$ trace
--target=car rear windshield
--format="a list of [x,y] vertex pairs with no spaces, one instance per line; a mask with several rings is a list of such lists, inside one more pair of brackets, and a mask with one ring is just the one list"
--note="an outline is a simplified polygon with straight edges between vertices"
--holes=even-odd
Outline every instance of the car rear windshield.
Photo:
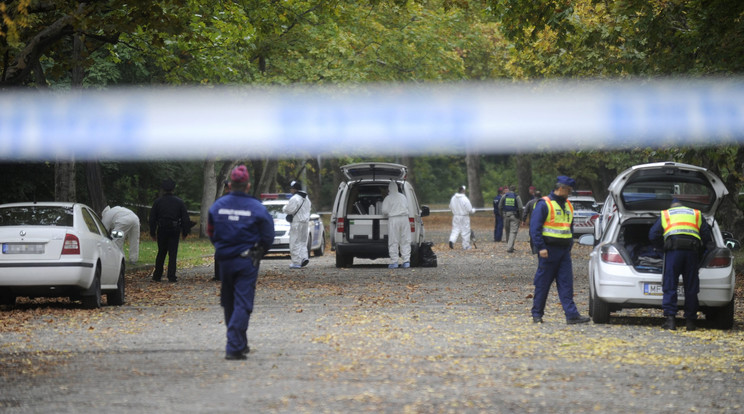
[[73,224],[73,209],[70,207],[48,206],[18,206],[14,207],[0,208],[0,226],[34,225],[47,226],[58,226],[71,227]]
[[570,200],[574,208],[574,210],[584,210],[597,211],[597,208],[595,207],[596,203],[590,201],[586,201],[582,200],[581,201],[575,200]]
[[701,173],[696,171],[676,170],[654,170],[650,171],[643,171],[631,177],[628,183],[623,187],[621,195],[622,201],[627,210],[652,210],[660,211],[669,208],[672,201],[676,199],[685,205],[699,210],[705,213],[710,211],[716,200],[716,194],[706,177]]

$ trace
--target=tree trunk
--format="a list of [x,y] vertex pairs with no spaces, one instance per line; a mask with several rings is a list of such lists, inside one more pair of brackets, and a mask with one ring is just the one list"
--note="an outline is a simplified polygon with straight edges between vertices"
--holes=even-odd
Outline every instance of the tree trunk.
[[319,158],[315,158],[309,158],[307,161],[310,167],[307,171],[306,175],[307,181],[307,190],[313,206],[316,211],[322,205],[321,194],[322,183],[320,174],[320,165]]
[[278,160],[274,159],[268,159],[263,162],[263,166],[261,176],[257,178],[256,186],[253,192],[254,197],[259,197],[261,193],[271,192],[275,192],[276,177],[278,170]]
[[533,177],[532,176],[532,168],[530,155],[524,154],[517,154],[515,157],[518,192],[524,204],[530,199],[529,188],[532,184]]
[[205,160],[203,171],[203,187],[200,211],[200,229],[199,233],[200,237],[207,237],[208,211],[216,199],[218,188],[215,172],[215,160],[211,158]]
[[103,188],[103,182],[100,164],[96,161],[89,161],[85,163],[86,179],[90,200],[90,207],[100,215],[107,204],[107,200]]
[[466,156],[466,164],[467,176],[469,191],[469,197],[472,205],[477,208],[481,208],[484,206],[484,202],[480,182],[480,156],[477,154],[472,154],[468,153]]
[[408,168],[407,181],[412,184],[416,189],[417,187],[416,178],[414,169],[415,165],[414,164],[415,162],[413,157],[407,156],[402,157],[402,163]]
[[69,161],[57,161],[55,164],[55,201],[63,201],[67,202],[76,201],[75,172],[75,163],[73,159]]

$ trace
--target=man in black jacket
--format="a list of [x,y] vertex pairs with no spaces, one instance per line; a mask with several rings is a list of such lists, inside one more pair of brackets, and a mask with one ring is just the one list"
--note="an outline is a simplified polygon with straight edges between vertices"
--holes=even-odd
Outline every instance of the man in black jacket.
[[163,195],[154,201],[150,214],[149,221],[150,235],[158,243],[158,251],[152,281],[161,282],[166,254],[169,258],[167,275],[169,282],[177,282],[176,272],[177,254],[180,235],[185,239],[190,232],[191,222],[184,202],[173,194],[175,183],[172,179],[165,179],[162,184]]

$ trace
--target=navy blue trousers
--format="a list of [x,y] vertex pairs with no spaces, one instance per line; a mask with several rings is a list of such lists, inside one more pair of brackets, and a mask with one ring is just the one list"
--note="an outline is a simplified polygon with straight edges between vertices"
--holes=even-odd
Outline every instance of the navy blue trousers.
[[662,283],[663,297],[662,306],[664,316],[676,316],[678,308],[678,296],[677,292],[679,275],[682,275],[683,281],[685,300],[684,309],[684,317],[687,319],[696,319],[698,307],[699,279],[698,269],[699,263],[698,253],[690,250],[671,250],[665,252],[664,261],[664,269]]
[[499,215],[495,215],[495,219],[494,240],[495,242],[499,242],[502,241],[504,225],[503,218],[499,213]]
[[221,304],[224,309],[224,314],[227,331],[227,339],[226,352],[234,354],[241,352],[248,346],[247,337],[247,331],[254,303],[254,299],[258,274],[258,269],[254,268],[250,259],[239,257],[220,260],[221,298]]
[[574,318],[580,316],[573,299],[573,277],[571,253],[571,247],[566,247],[548,246],[548,258],[542,258],[538,256],[538,268],[534,278],[534,282],[535,290],[533,300],[533,306],[531,312],[533,317],[543,317],[546,301],[553,281],[555,281],[560,301],[567,319]]

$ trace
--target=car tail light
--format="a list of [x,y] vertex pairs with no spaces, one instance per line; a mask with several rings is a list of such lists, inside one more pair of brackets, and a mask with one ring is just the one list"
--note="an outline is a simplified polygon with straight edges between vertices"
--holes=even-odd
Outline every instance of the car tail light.
[[705,264],[705,268],[725,268],[731,266],[732,262],[732,258],[729,249],[717,249],[714,256]]
[[615,246],[610,245],[608,246],[603,246],[601,249],[601,260],[606,263],[615,264],[626,264],[622,256]]
[[415,223],[414,218],[410,218],[409,216],[410,230],[411,232],[415,232]]
[[63,245],[62,253],[63,255],[68,254],[73,254],[80,255],[80,243],[78,237],[71,234],[66,234]]
[[339,233],[344,233],[345,228],[344,227],[344,218],[338,218],[336,224],[336,231]]

